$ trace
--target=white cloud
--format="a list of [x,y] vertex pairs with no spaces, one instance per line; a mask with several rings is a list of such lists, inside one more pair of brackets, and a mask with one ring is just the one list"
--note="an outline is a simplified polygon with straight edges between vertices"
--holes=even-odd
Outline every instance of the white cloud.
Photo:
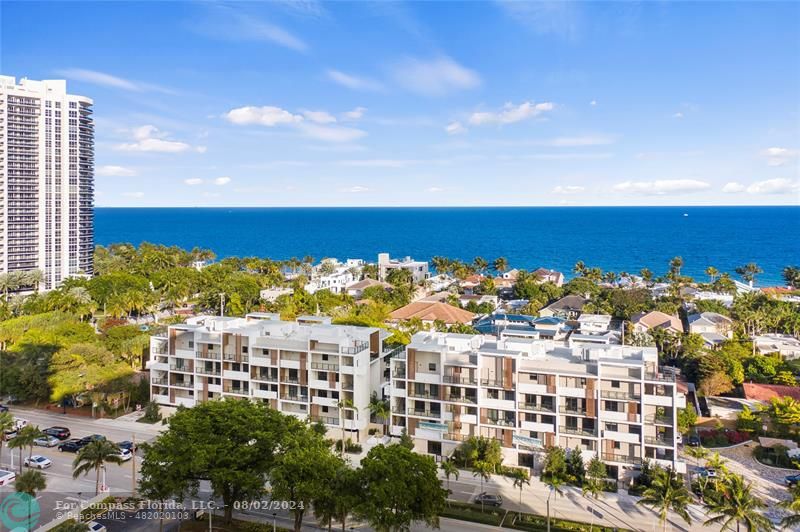
[[597,105],[597,101],[595,100],[591,100],[590,103],[591,106],[595,106]]
[[205,181],[204,180],[200,178],[188,178],[184,180],[184,184],[191,186],[196,186],[201,184]]
[[209,11],[209,16],[194,24],[194,30],[198,32],[217,39],[232,41],[251,41],[268,42],[282,46],[295,51],[303,52],[307,50],[308,46],[303,40],[281,27],[272,23],[258,18],[245,12],[237,6],[214,5]]
[[436,186],[434,186],[426,189],[426,192],[433,193],[438,193],[443,192],[446,190],[444,188]]
[[124,197],[137,199],[142,198],[146,195],[142,192],[126,192],[122,194]]
[[337,120],[335,117],[326,111],[317,111],[303,110],[301,111],[306,120],[321,124],[335,123]]
[[769,166],[781,166],[789,162],[798,157],[800,150],[796,150],[782,147],[771,147],[761,151],[760,155],[766,159]]
[[407,58],[396,64],[392,69],[392,76],[397,83],[409,91],[425,95],[438,96],[444,95],[457,90],[471,89],[481,85],[481,78],[476,72],[461,65],[450,58],[445,56],[433,59],[425,60],[414,58]]
[[193,148],[190,144],[184,142],[167,139],[168,134],[160,131],[154,125],[145,125],[134,129],[132,135],[135,142],[116,144],[113,149],[120,151],[178,153],[193,150],[203,154],[206,150],[205,146],[198,146]]
[[571,185],[567,185],[563,186],[559,185],[552,189],[552,194],[576,194],[584,191],[585,187],[581,186]]
[[352,121],[361,119],[367,111],[367,108],[359,106],[350,111],[342,113],[342,118],[346,120],[350,120]]
[[722,193],[737,193],[742,192],[747,188],[743,184],[736,182],[730,182],[725,184],[722,188]]
[[366,192],[370,189],[364,186],[356,185],[354,186],[348,187],[340,189],[340,191],[344,192],[355,193],[359,193]]
[[157,85],[130,80],[102,72],[84,69],[74,68],[57,70],[56,73],[71,80],[80,81],[97,85],[115,88],[133,92],[160,92],[168,94],[174,94],[174,91]]
[[218,186],[222,186],[226,185],[231,182],[232,178],[225,176],[221,177],[219,177],[215,179],[214,178],[213,184]]
[[511,103],[505,104],[502,110],[497,112],[476,112],[469,116],[469,123],[473,125],[477,125],[496,124],[500,125],[509,124],[537,117],[542,113],[552,111],[555,106],[552,102],[544,102],[536,104],[529,102],[525,102],[517,106]]
[[684,118],[684,114],[681,112],[677,112],[672,115],[674,117],[672,118],[680,119]]
[[361,77],[345,73],[337,70],[329,69],[326,73],[328,78],[338,84],[351,89],[366,91],[375,91],[380,90],[383,88],[381,83],[375,80],[369,78]]
[[445,126],[445,130],[448,134],[453,135],[466,133],[468,130],[463,125],[460,121],[455,121]]
[[612,186],[615,192],[649,195],[684,194],[687,193],[697,192],[709,189],[711,185],[707,182],[690,179],[675,179],[671,180],[639,181],[638,182],[626,181]]
[[800,192],[800,182],[785,178],[776,178],[757,182],[756,182],[747,187],[747,193],[752,194],[762,194],[766,195],[775,194],[787,194]]
[[278,107],[270,106],[254,107],[256,106],[247,106],[233,109],[224,115],[229,122],[239,125],[245,125],[256,124],[271,127],[284,124],[295,124],[303,121],[303,116],[294,114]]
[[136,171],[130,168],[114,165],[104,165],[96,168],[95,173],[100,176],[113,177],[130,177],[136,175]]

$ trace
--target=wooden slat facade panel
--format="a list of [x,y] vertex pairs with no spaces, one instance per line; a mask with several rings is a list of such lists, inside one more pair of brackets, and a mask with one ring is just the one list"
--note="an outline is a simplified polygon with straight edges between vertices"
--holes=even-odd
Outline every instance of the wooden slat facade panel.
[[409,380],[414,380],[416,371],[416,350],[409,348],[407,351],[407,372]]
[[554,394],[556,391],[556,376],[554,375],[547,375],[547,393]]
[[503,357],[503,388],[506,390],[513,390],[513,375],[514,361],[512,357]]

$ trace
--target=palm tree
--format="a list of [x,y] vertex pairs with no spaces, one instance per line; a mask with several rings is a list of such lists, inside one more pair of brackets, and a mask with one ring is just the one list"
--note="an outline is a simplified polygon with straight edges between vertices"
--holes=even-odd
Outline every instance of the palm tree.
[[19,466],[20,474],[22,473],[23,459],[23,451],[25,447],[29,447],[30,450],[29,457],[32,456],[34,441],[38,438],[42,436],[42,433],[38,427],[39,426],[27,425],[18,430],[16,437],[9,441],[8,444],[9,449],[18,448],[20,461]]
[[376,419],[380,419],[382,423],[382,430],[385,435],[386,432],[386,421],[390,418],[391,414],[390,406],[388,401],[381,400],[378,398],[376,393],[373,393],[368,407],[370,412]]
[[542,474],[542,481],[548,486],[549,490],[547,501],[547,530],[550,531],[550,521],[551,517],[550,506],[550,500],[553,493],[555,493],[563,497],[563,487],[566,483],[567,480],[565,476],[560,474],[552,474],[546,475]]
[[520,507],[520,512],[522,509],[522,490],[525,485],[530,485],[530,480],[529,476],[525,470],[521,469],[513,469],[511,472],[511,477],[514,487],[519,489],[520,495],[519,503]]
[[653,275],[652,271],[647,268],[642,268],[639,273],[642,278],[645,282],[645,283],[649,283],[653,279]]
[[431,258],[431,262],[438,275],[439,274],[444,274],[449,270],[450,262],[446,257],[439,256],[435,256]]
[[493,266],[494,270],[501,274],[508,269],[508,261],[505,257],[500,257],[496,258],[493,262]]
[[457,481],[460,474],[459,470],[454,461],[448,459],[442,461],[440,467],[445,475],[447,480],[447,487],[449,493],[450,491],[450,477],[453,476]]
[[800,266],[786,266],[782,271],[782,275],[788,286],[796,289],[800,289]]
[[773,531],[772,523],[762,512],[766,505],[752,493],[752,483],[746,483],[741,475],[733,474],[727,474],[720,486],[721,496],[712,502],[708,510],[708,515],[715,515],[704,523],[705,525],[716,524],[721,524],[721,530],[732,530],[735,522],[737,532],[739,532],[741,523],[745,525],[748,532]]
[[73,478],[77,478],[81,475],[84,475],[94,469],[96,473],[96,495],[100,493],[100,471],[104,468],[106,463],[112,463],[119,464],[123,462],[119,454],[119,448],[111,442],[107,440],[98,440],[90,443],[81,449],[73,462]]
[[478,273],[484,273],[488,266],[488,262],[482,257],[478,256],[473,259],[473,265],[475,269]]
[[699,461],[707,457],[709,452],[707,449],[701,446],[696,447],[689,447],[684,450],[690,457],[695,458],[697,467],[699,465]]
[[715,488],[718,488],[719,484],[720,478],[728,473],[727,460],[723,459],[717,451],[715,453],[705,460],[705,468],[713,469],[718,473],[714,480]]
[[658,469],[650,487],[644,491],[638,503],[651,508],[656,511],[665,532],[668,515],[670,510],[678,514],[687,524],[691,524],[691,518],[688,513],[687,508],[691,501],[691,496],[681,478],[671,469]]
[[670,260],[669,264],[671,277],[675,280],[680,277],[681,268],[684,266],[684,262],[681,256],[677,256]]
[[36,494],[46,489],[46,481],[45,476],[41,471],[29,470],[17,476],[15,483],[15,489],[17,493],[23,493],[27,495],[28,515],[27,528],[33,529],[33,524],[31,516],[31,502],[36,499]]
[[583,276],[586,273],[587,269],[586,265],[585,265],[584,261],[577,261],[572,270],[574,274]]
[[[488,481],[491,477],[491,475],[494,471],[494,467],[490,462],[482,460],[478,460],[473,463],[472,468],[473,476],[476,477],[476,476],[480,478],[481,493],[483,493],[483,486],[484,480]],[[482,512],[484,509],[483,497],[481,500],[481,504]]]
[[800,527],[800,484],[796,484],[790,491],[792,498],[779,503],[780,507],[793,513],[783,518],[780,524],[783,528],[791,529]]
[[763,273],[763,269],[754,262],[751,262],[743,266],[735,268],[735,272],[741,276],[743,280],[751,286],[753,286],[754,283],[758,274]]
[[710,266],[705,269],[705,274],[709,276],[710,282],[710,283],[714,283],[714,282],[719,275],[720,271],[715,268],[716,267]]
[[13,417],[10,412],[7,411],[0,413],[0,464],[2,464],[2,449],[3,445],[6,440],[5,432],[12,430],[15,426],[15,422]]
[[[594,502],[602,496],[603,492],[603,485],[607,476],[607,471],[604,463],[595,455],[589,463],[585,477],[585,481],[582,486],[582,492],[585,498],[588,495],[594,506]],[[595,514],[593,506],[590,527],[590,532],[593,528],[594,514]]]
[[345,443],[345,434],[344,417],[343,415],[345,410],[354,408],[354,402],[350,399],[342,399],[337,402],[337,407],[339,411],[339,416],[342,434],[341,443],[340,455],[344,457]]
[[32,287],[35,292],[38,292],[40,283],[44,280],[44,274],[40,269],[36,269],[25,272],[24,277],[24,285]]

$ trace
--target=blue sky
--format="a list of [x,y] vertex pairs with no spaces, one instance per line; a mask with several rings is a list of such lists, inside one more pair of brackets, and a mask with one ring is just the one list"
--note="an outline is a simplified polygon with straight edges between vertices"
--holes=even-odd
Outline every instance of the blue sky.
[[68,79],[68,91],[94,98],[96,122],[97,206],[607,205],[800,204],[800,33],[800,4],[756,2],[452,3],[321,3],[306,1],[258,3],[3,2],[1,74],[38,79]]

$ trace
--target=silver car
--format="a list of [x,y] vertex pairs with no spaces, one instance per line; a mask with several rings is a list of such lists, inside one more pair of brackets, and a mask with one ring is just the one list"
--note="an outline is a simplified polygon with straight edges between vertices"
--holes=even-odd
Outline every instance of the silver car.
[[49,435],[45,435],[35,439],[34,441],[34,445],[44,447],[54,447],[61,443],[59,439]]

